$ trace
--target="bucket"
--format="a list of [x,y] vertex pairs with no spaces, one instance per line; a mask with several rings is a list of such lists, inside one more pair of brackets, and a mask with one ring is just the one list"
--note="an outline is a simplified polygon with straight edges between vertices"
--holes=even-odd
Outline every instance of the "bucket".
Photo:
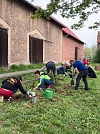
[[34,96],[32,98],[32,104],[35,104],[37,102],[37,98],[38,97]]
[[44,91],[42,91],[45,97],[45,98],[50,99],[52,99],[54,95],[55,92],[54,89],[48,88]]

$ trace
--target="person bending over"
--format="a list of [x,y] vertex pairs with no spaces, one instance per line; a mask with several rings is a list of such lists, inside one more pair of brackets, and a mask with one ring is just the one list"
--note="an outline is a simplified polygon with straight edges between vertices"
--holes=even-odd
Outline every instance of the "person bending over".
[[56,67],[54,62],[53,61],[49,61],[49,62],[45,64],[45,65],[41,70],[41,71],[46,68],[47,73],[49,74],[50,70],[53,72],[54,77],[56,77]]
[[38,88],[43,89],[45,85],[46,87],[47,85],[47,87],[51,85],[52,83],[53,85],[53,82],[49,75],[44,72],[39,72],[41,71],[37,70],[35,72],[36,77],[37,77],[39,82],[36,87],[33,88],[34,90]]
[[[88,86],[87,79],[86,80],[88,72],[87,68],[82,62],[77,60],[77,61],[74,62],[74,60],[70,60],[69,62],[74,68],[74,73],[76,74],[77,72],[78,74],[76,80],[75,90],[78,90],[79,85],[81,78],[82,78],[85,85],[85,90],[88,90]],[[78,73],[78,72],[79,72],[80,73]]]
[[21,85],[22,79],[23,78],[19,76],[17,77],[8,77],[8,78],[3,80],[2,83],[2,85],[0,89],[0,96],[2,96],[6,99],[8,99],[8,98],[13,96],[17,91],[19,89],[20,90],[22,94],[27,94],[27,93],[23,88],[22,83]]

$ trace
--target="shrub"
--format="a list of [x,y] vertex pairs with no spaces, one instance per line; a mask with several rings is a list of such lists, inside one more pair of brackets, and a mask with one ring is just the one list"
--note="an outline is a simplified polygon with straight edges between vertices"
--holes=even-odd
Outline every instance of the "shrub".
[[12,71],[18,70],[18,66],[15,64],[14,64],[10,66],[10,70],[14,70]]
[[94,63],[100,63],[100,49],[98,49],[95,53],[95,54],[92,60]]

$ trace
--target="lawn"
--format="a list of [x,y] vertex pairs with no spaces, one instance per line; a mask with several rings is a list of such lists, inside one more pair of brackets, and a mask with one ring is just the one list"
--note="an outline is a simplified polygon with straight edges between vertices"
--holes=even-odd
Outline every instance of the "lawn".
[[[100,72],[96,71],[97,76],[98,78],[96,79],[88,78],[89,90],[85,91],[83,86],[83,82],[81,80],[79,90],[75,91],[71,85],[70,84],[71,78],[68,77],[70,76],[57,76],[57,86],[56,84],[51,87],[55,90],[55,93],[53,99],[51,100],[46,99],[41,91],[36,90],[36,95],[38,98],[36,103],[32,105],[31,98],[28,102],[24,100],[24,96],[19,93],[21,92],[18,92],[15,96],[14,100],[11,102],[6,102],[0,103],[0,134],[100,134],[100,126],[99,128],[100,122]],[[25,90],[32,90],[32,87],[37,84],[34,74],[30,73],[31,74],[24,74],[23,77],[23,81],[29,80],[33,80],[33,82],[29,82],[27,86],[24,85]],[[0,79],[0,84],[2,80],[3,79]]]

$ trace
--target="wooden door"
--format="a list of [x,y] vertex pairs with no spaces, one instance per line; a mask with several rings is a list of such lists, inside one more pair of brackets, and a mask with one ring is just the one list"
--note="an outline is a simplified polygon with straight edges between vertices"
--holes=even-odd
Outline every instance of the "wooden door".
[[30,36],[29,39],[29,57],[30,63],[34,63],[32,64],[36,63],[34,64],[38,63],[43,62],[43,41],[44,40],[33,37]]
[[8,65],[8,34],[7,29],[1,28],[0,28],[0,66],[5,67],[9,66]]
[[75,47],[75,62],[78,58],[78,47]]

